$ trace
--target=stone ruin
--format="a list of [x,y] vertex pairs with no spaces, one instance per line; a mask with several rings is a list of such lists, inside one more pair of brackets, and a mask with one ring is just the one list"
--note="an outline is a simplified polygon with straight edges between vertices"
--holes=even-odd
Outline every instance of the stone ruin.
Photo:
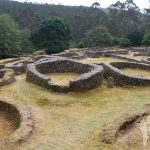
[[150,65],[140,63],[132,62],[113,62],[111,63],[105,63],[104,66],[104,75],[106,78],[113,77],[115,81],[114,81],[116,85],[122,85],[120,86],[129,85],[150,85],[150,77],[146,77],[134,75],[129,74],[125,73],[119,69],[126,68],[126,67],[129,68],[137,68],[146,70],[150,71]]
[[[103,77],[103,67],[101,66],[88,64],[73,60],[59,57],[54,57],[50,59],[50,58],[40,60],[27,66],[26,81],[34,83],[52,90],[58,92],[69,92],[73,91],[76,92],[80,92],[90,90],[97,87],[102,83]],[[51,79],[45,75],[43,74],[54,73],[65,73],[67,72],[76,73],[80,74],[80,76],[70,81],[69,86],[64,86],[51,83]]]
[[[141,144],[143,145],[145,141],[145,129],[143,133],[142,127],[146,128],[143,123],[143,121],[146,121],[150,115],[150,104],[145,104],[140,110],[133,112],[127,114],[127,113],[122,114],[119,118],[117,118],[112,122],[108,124],[105,128],[103,128],[102,132],[99,133],[98,138],[100,143],[102,144],[102,143],[108,146],[109,145],[111,145],[111,148],[115,150],[118,150],[117,145],[120,144],[122,145],[122,143],[132,143],[136,145],[137,145],[136,140],[139,142],[143,143]],[[129,147],[124,149],[132,149],[130,146],[132,145],[130,144],[128,144]]]
[[12,69],[8,69],[4,67],[6,66],[4,64],[0,64],[0,86],[8,85],[9,84],[15,81],[15,74],[13,70]]
[[20,143],[26,140],[32,133],[34,128],[34,124],[32,116],[30,109],[26,106],[18,102],[14,101],[7,100],[2,97],[0,97],[0,109],[1,111],[5,111],[10,114],[11,114],[12,118],[10,119],[14,120],[14,118],[17,125],[15,131],[7,137],[3,138],[5,139],[0,140],[0,149],[6,149],[7,146],[12,143]]

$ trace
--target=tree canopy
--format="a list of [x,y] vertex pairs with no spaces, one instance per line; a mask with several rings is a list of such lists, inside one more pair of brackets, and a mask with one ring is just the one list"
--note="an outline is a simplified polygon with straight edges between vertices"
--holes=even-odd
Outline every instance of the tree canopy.
[[111,35],[106,27],[102,26],[97,26],[99,27],[95,27],[94,29],[88,31],[86,35],[88,47],[102,47],[111,45]]
[[[0,0],[0,14],[7,13],[13,21],[14,26],[8,21],[1,21],[3,28],[13,26],[11,30],[16,29],[15,37],[10,42],[11,35],[10,37],[8,33],[5,38],[1,38],[0,42],[4,44],[0,46],[1,51],[10,53],[23,52],[30,52],[34,50],[34,48],[28,38],[32,32],[31,38],[33,42],[38,48],[42,48],[46,49],[48,53],[54,53],[59,52],[66,48],[68,48],[70,36],[70,31],[72,38],[71,45],[75,47],[100,46],[108,46],[112,43],[115,45],[121,42],[130,44],[138,46],[144,43],[145,37],[141,34],[146,34],[150,32],[150,9],[144,9],[144,11],[140,11],[139,7],[135,4],[133,0],[127,0],[124,2],[119,1],[111,5],[107,8],[100,8],[101,4],[97,2],[93,3],[91,7],[79,6],[69,6],[49,4],[42,4],[27,2],[21,3],[16,1],[4,0]],[[62,21],[62,25],[58,26],[56,25],[57,28],[51,25],[51,29],[53,29],[55,34],[54,34],[48,30],[49,25],[46,21],[48,17],[55,17],[64,19],[66,21]],[[97,39],[89,35],[97,33],[91,30],[95,30],[100,26],[104,28],[100,30],[106,35],[98,34],[97,36],[104,37],[109,35],[110,37],[104,41],[99,41],[103,38]],[[58,30],[61,31],[61,35],[56,38],[56,29],[59,28]],[[5,34],[1,27],[1,36]],[[20,31],[21,33],[21,44],[20,41]],[[62,32],[63,28],[65,32]],[[49,35],[46,33],[52,33]],[[113,37],[112,41],[111,41],[111,37]],[[7,16],[3,18],[8,18]],[[68,33],[68,38],[66,37]],[[90,41],[93,40],[93,42]]]
[[7,14],[1,14],[0,17],[0,53],[6,53],[4,54],[12,53],[16,53],[20,51],[21,49],[20,45],[21,41],[21,34],[17,25],[11,17]]
[[71,34],[69,26],[64,20],[57,18],[52,17],[45,20],[41,23],[40,27],[33,31],[31,34],[30,40],[34,43],[34,45],[38,47],[39,48],[45,49],[48,54],[57,53],[63,51],[65,49],[69,48],[69,43],[71,36]]
[[135,31],[129,32],[126,36],[130,41],[131,42],[133,46],[140,46],[142,44],[143,36],[144,38],[144,33],[140,31],[136,30]]
[[144,37],[143,41],[142,41],[144,45],[149,46],[150,46],[150,33],[147,33]]

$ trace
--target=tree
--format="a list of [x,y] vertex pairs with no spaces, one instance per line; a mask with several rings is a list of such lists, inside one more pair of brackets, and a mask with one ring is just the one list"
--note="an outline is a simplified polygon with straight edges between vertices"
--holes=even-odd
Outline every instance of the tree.
[[19,52],[21,49],[20,45],[21,43],[21,36],[20,31],[18,27],[12,18],[7,14],[1,14],[0,17],[0,52],[3,53],[8,54],[13,53],[11,54]]
[[144,38],[144,33],[140,31],[136,30],[135,31],[129,32],[126,36],[130,41],[131,42],[133,46],[140,46],[142,44],[143,36]]
[[111,45],[111,35],[106,27],[102,26],[97,26],[99,27],[96,27],[93,29],[87,32],[86,37],[88,45],[86,46],[93,47],[102,47]]
[[110,16],[109,22],[107,27],[109,28],[111,33],[114,35],[119,36],[123,36],[129,32],[130,32],[136,29],[139,29],[142,24],[143,24],[142,20],[142,16],[141,15],[140,10],[137,5],[132,1],[134,0],[127,0],[123,3],[119,1],[114,4],[110,5],[109,9],[108,7],[109,13],[109,18]]
[[125,38],[120,38],[119,41],[119,46],[123,47],[127,47],[131,46],[131,43],[129,39]]
[[99,9],[100,8],[100,4],[98,2],[94,2],[91,7]]
[[30,35],[31,34],[29,29],[23,29],[21,32],[21,49],[23,53],[32,53],[35,49],[32,43],[29,39]]
[[70,28],[68,24],[63,20],[58,18],[49,18],[45,20],[41,23],[41,24],[39,28],[31,32],[31,36],[30,39],[38,49],[39,48],[45,49],[48,54],[56,53],[60,52],[69,47],[69,42],[71,37]]
[[144,45],[149,46],[150,46],[150,33],[147,33],[144,37],[143,41],[142,42]]

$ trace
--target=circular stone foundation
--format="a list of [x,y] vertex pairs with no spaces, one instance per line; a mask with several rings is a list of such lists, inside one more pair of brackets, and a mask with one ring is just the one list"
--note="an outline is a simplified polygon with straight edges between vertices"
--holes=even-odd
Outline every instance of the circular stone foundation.
[[150,64],[150,58],[146,58],[141,61],[145,62],[143,63]]
[[[36,62],[27,66],[26,80],[29,82],[31,82],[47,88],[57,92],[72,92],[70,91],[78,92],[90,90],[97,87],[102,83],[103,77],[103,67],[101,66],[83,63],[70,59],[63,58],[59,57],[53,57],[51,58],[43,59]],[[79,76],[69,81],[69,85],[68,86],[64,86],[53,83],[51,81],[50,77],[49,77],[45,75],[50,73],[75,73],[79,74]]]
[[13,69],[15,73],[16,74],[25,73],[27,64],[31,63],[34,61],[30,59],[23,59],[25,60],[20,60],[12,62],[5,64],[5,67],[11,69]]
[[[31,113],[29,109],[25,106],[19,103],[15,102],[9,101],[1,97],[0,98],[0,117],[1,123],[0,127],[2,128],[2,125],[4,129],[0,129],[0,130],[4,130],[3,131],[4,134],[0,136],[0,149],[5,149],[5,145],[6,147],[10,144],[15,143],[20,143],[24,141],[27,137],[31,135],[34,127],[34,123],[33,122]],[[5,125],[5,127],[4,127],[3,125]]]
[[140,63],[123,62],[114,62],[110,63],[105,63],[104,66],[104,75],[106,78],[113,77],[115,81],[115,84],[118,85],[124,86],[125,85],[150,85],[150,77],[144,77],[141,75],[142,76],[136,75],[134,75],[128,74],[122,71],[121,69],[125,68],[140,69],[150,71],[150,65],[148,65]]
[[8,69],[4,68],[6,69],[1,69],[0,72],[0,86],[8,85],[9,84],[15,81],[15,74],[13,70],[12,69]]
[[116,119],[106,127],[105,127],[99,135],[99,140],[104,147],[110,147],[115,150],[122,149],[133,149],[139,150],[141,146],[141,149],[147,145],[147,147],[149,147],[148,139],[147,140],[148,136],[150,119],[150,105],[148,104],[147,104],[138,111],[127,114],[127,113],[124,114],[120,117]]

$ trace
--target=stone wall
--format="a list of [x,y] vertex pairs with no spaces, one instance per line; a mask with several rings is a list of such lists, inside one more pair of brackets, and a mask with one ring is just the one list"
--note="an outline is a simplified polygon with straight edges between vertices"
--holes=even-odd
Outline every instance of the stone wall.
[[130,114],[125,113],[120,117],[116,119],[106,127],[105,127],[99,135],[99,141],[105,144],[115,144],[118,140],[124,136],[127,136],[125,135],[130,133],[128,132],[138,124],[136,123],[139,123],[145,116],[149,116],[150,114],[150,105],[148,104],[147,104],[138,111],[129,113]]
[[0,86],[2,86],[10,84],[15,81],[15,74],[13,70],[9,69],[4,68],[6,69],[1,69],[0,72]]
[[26,140],[32,133],[34,128],[34,124],[31,112],[28,107],[18,102],[14,101],[7,100],[2,97],[0,97],[0,109],[4,111],[6,111],[11,114],[12,114],[12,120],[15,119],[15,121],[17,124],[15,131],[9,136],[4,138],[5,139],[0,140],[0,149],[7,149],[8,145],[12,143],[20,143]]
[[5,65],[6,68],[13,69],[15,73],[16,74],[25,73],[26,72],[26,68],[27,64],[29,64],[33,62],[33,60],[29,59],[25,60],[20,60],[13,62],[12,62],[6,64]]
[[145,58],[141,61],[147,64],[150,64],[150,58]]
[[[29,82],[31,82],[39,85],[45,87],[54,91],[60,92],[64,92],[75,91],[75,92],[86,91],[97,87],[102,83],[103,77],[103,68],[102,66],[92,65],[69,59],[68,59],[57,57],[50,59],[44,59],[34,63],[27,66],[26,80]],[[73,80],[71,80],[69,86],[65,86],[57,85],[53,83],[50,82],[50,78],[44,75],[44,74],[51,73],[64,73],[67,72],[72,72],[76,73],[81,74],[81,75]]]
[[148,70],[150,71],[150,65],[148,65],[140,63],[123,62],[113,62],[111,63],[105,63],[104,66],[104,75],[106,78],[113,77],[115,81],[115,84],[118,85],[124,86],[125,85],[150,85],[150,77],[146,77],[133,75],[127,74],[123,72],[120,70],[119,69],[128,67],[129,68],[137,68],[141,69]]

